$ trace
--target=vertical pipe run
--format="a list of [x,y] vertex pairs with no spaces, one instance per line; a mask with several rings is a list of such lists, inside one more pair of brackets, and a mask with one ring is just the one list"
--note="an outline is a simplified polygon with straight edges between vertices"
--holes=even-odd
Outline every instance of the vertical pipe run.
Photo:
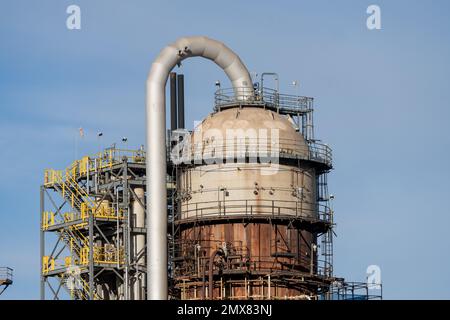
[[176,79],[177,81],[177,75],[175,72],[171,72],[170,75],[170,102],[171,120],[170,118],[171,124],[171,129],[172,131],[177,129],[178,125],[177,116],[177,84]]
[[222,255],[224,254],[222,250],[220,249],[218,249],[213,252],[209,260],[208,277],[208,282],[209,286],[208,290],[209,295],[209,299],[212,300],[214,299],[214,285],[213,274],[214,260],[216,256]]
[[130,300],[130,282],[129,278],[131,261],[131,249],[130,240],[131,236],[130,229],[131,225],[130,212],[130,204],[128,190],[128,165],[127,158],[123,156],[123,168],[122,179],[123,191],[122,200],[125,210],[125,220],[126,218],[125,230],[123,230],[124,242],[125,253],[125,257],[124,284],[124,300]]
[[180,73],[177,77],[178,97],[178,128],[180,129],[184,129],[185,127],[184,106],[184,75]]
[[[139,187],[134,189],[134,193],[137,198],[132,202],[132,206],[134,221],[133,227],[140,228],[145,228],[145,210],[142,204],[145,203],[145,196],[144,189]],[[145,235],[140,233],[134,235],[133,251],[133,258],[135,259],[136,265],[141,267],[145,265],[145,255],[142,251],[144,250],[145,246]],[[144,287],[144,279],[136,278],[133,284],[134,287],[133,292],[133,300],[143,300],[143,296],[142,289],[140,289]]]
[[[170,72],[170,92],[171,114],[171,128],[172,132],[178,128],[178,121],[177,116],[178,112],[177,107],[177,74],[174,72]],[[171,194],[172,220],[171,227],[172,235],[171,250],[170,254],[174,257],[175,243],[175,219],[176,213],[175,197],[176,191],[172,190]],[[176,185],[176,190],[179,190],[178,167],[176,167],[175,172],[174,181]],[[176,141],[171,141],[171,147],[175,146]]]
[[88,268],[89,276],[89,300],[94,300],[94,250],[93,246],[94,228],[94,218],[92,212],[89,214],[88,225],[88,231],[89,253],[89,264]]

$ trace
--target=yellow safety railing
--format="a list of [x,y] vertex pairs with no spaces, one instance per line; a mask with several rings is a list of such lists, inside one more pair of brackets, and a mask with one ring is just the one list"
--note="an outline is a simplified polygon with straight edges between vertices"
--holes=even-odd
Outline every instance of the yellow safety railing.
[[47,169],[46,169],[44,173],[44,185],[46,186],[55,184],[62,180],[62,172],[61,170]]
[[[89,286],[87,282],[82,278],[80,277],[81,282],[82,284],[82,288],[81,293],[82,291],[82,297],[84,300],[88,300],[89,298]],[[99,300],[101,299],[99,295],[94,291],[93,295],[93,299],[95,300]]]
[[90,162],[89,168],[95,169],[95,164],[97,164],[97,168],[103,169],[104,168],[110,168],[114,165],[122,162],[123,157],[127,157],[129,159],[134,163],[145,163],[145,152],[142,150],[135,150],[121,149],[111,148],[105,150],[90,157],[89,156]]
[[78,241],[67,232],[63,231],[69,238],[69,248],[72,255],[72,256],[76,256],[80,257],[81,255],[81,250],[78,244]]
[[111,219],[116,220],[120,220],[124,218],[124,213],[123,209],[117,209],[111,206],[107,202],[101,203],[103,202],[97,202],[94,208],[90,208],[86,203],[82,203],[81,208],[81,220],[85,221],[92,215],[97,218]]
[[[68,189],[71,193],[71,197],[73,197],[77,199],[80,199],[80,198],[91,207],[92,207],[96,204],[94,202],[85,189],[81,188],[76,180],[76,178],[70,170],[66,170],[65,180],[64,183],[68,188]],[[83,203],[79,200],[78,200],[79,204],[80,205],[77,206],[79,210],[81,207],[81,203]],[[72,207],[73,205],[74,204],[72,200]]]
[[[44,211],[43,213],[42,224],[42,230],[46,230],[50,227],[57,225],[74,221],[79,220],[81,219],[81,215],[74,212],[68,212],[62,213],[61,217],[57,217],[53,211]],[[79,228],[84,226],[87,224],[85,223],[81,223],[76,225],[75,226]]]
[[80,160],[78,164],[79,174],[81,176],[86,176],[88,170],[89,164],[89,158],[87,155]]
[[[50,186],[57,185],[61,190],[62,196],[69,201],[72,207],[78,209],[84,221],[91,214],[97,217],[109,219],[123,219],[123,212],[114,208],[106,208],[91,198],[84,188],[80,187],[77,181],[79,177],[86,176],[90,170],[102,169],[107,167],[111,168],[113,165],[121,162],[123,157],[129,158],[134,163],[145,163],[145,152],[142,150],[131,150],[111,148],[103,151],[92,156],[86,156],[79,160],[74,161],[65,171],[60,170],[46,169],[44,173],[44,186]],[[49,224],[45,223],[45,228],[48,228]]]
[[[103,151],[90,156],[85,156],[80,160],[74,161],[65,171],[75,180],[79,177],[83,177],[87,175],[89,171],[93,171],[96,169],[110,168],[114,165],[122,162],[123,157],[126,157],[134,163],[145,163],[145,159],[146,155],[144,150],[136,150],[124,149],[108,148]],[[63,175],[61,170],[45,169],[44,185],[50,185],[62,180]]]
[[72,225],[74,226],[70,226],[71,231],[75,234],[76,237],[80,238],[83,243],[86,244],[88,243],[88,239],[80,230],[81,227],[85,227],[84,226],[76,225]]
[[64,258],[64,263],[65,267],[70,267],[72,264],[72,257],[70,256],[68,256]]
[[[117,249],[113,246],[110,247],[106,246],[94,246],[93,250],[94,262],[101,264],[123,264],[125,255],[124,254],[124,249],[122,248]],[[79,265],[86,266],[89,262],[89,248],[90,247],[86,246],[81,249]]]
[[44,185],[49,186],[55,185],[61,187],[62,196],[67,199],[71,201],[71,206],[75,208],[79,208],[81,204],[80,198],[86,201],[85,197],[86,198],[90,199],[86,192],[81,188],[79,186],[76,182],[73,177],[73,170],[69,169],[66,169],[64,177],[62,171],[58,170],[48,169],[46,171],[45,169]]
[[95,204],[89,195],[84,189],[79,186],[76,180],[77,169],[76,167],[72,167],[65,170],[64,175],[63,175],[62,171],[50,169],[45,170],[44,185],[48,186],[51,185],[58,185],[61,189],[62,194],[65,198],[70,200],[72,207],[80,209],[81,203],[85,202],[92,206]]
[[64,223],[69,223],[74,221],[81,220],[82,222],[73,226],[79,229],[86,226],[89,216],[92,215],[96,218],[108,219],[113,220],[120,220],[124,219],[124,211],[122,208],[116,209],[115,207],[102,205],[96,205],[96,208],[89,208],[86,203],[81,203],[81,213],[73,212],[66,212],[62,213],[60,217],[56,216],[55,212],[51,211],[44,211],[42,214],[42,230],[47,230],[51,227],[56,225],[57,226]]
[[42,259],[42,273],[45,274],[49,273],[51,271],[55,270],[55,260],[53,257],[47,256],[43,256]]
[[145,163],[145,151],[141,150],[118,149],[114,148],[109,148],[103,151],[87,157],[83,157],[82,159],[78,161],[78,172],[80,176],[84,176],[87,174],[87,170],[92,171],[96,169],[101,169],[110,168],[114,165],[122,162],[123,157],[127,157],[129,159],[134,163]]
[[88,240],[79,229],[78,226],[70,226],[71,233],[64,229],[60,229],[61,237],[65,240],[69,247],[72,256],[78,257],[78,261],[74,260],[75,264],[83,264],[84,259],[88,259],[89,250],[87,250],[87,257],[86,255],[85,248],[88,248]]
[[90,247],[86,246],[82,248],[81,247],[80,259],[79,264],[82,265],[87,265],[89,262],[89,248]]
[[70,226],[70,229],[73,235],[73,237],[68,231],[63,231],[69,236],[70,240],[70,249],[72,256],[78,256],[79,258],[78,264],[85,265],[85,260],[88,261],[89,255],[89,249],[88,245],[89,243],[88,239],[79,229],[78,225]]
[[42,259],[42,272],[43,274],[47,274],[52,271],[53,271],[58,268],[64,267],[65,268],[72,266],[72,257],[68,256],[64,258],[63,262],[58,260],[58,262],[54,257],[48,256],[43,256]]
[[49,211],[45,211],[44,213],[43,211],[42,224],[42,228],[43,230],[47,230],[49,227],[54,225],[55,223],[55,216],[54,212]]

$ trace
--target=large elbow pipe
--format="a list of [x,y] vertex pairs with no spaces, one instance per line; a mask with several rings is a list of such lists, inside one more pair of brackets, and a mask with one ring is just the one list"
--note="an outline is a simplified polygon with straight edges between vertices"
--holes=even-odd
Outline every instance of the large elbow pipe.
[[184,59],[198,56],[211,60],[224,70],[231,82],[237,99],[242,100],[252,99],[254,94],[253,85],[248,71],[238,56],[221,42],[203,36],[198,37],[183,37],[163,49],[153,63],[146,84],[147,95],[146,100],[147,126],[147,156],[146,160],[147,180],[147,248],[148,252],[147,263],[147,275],[148,279],[147,298],[153,300],[164,300],[168,298],[167,243],[167,210],[165,133],[166,129],[165,100],[165,87],[170,71]]

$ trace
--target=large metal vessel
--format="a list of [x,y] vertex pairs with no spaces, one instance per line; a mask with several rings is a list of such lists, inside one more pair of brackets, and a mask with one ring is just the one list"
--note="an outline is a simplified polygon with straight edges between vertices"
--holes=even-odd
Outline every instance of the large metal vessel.
[[233,95],[231,90],[219,90],[216,94],[215,111],[206,117],[174,150],[173,157],[176,170],[177,194],[174,209],[173,277],[181,299],[312,299],[327,291],[333,279],[330,259],[321,260],[317,241],[318,237],[326,237],[332,226],[332,212],[327,206],[328,198],[325,175],[331,168],[331,152],[328,147],[305,137],[311,129],[312,98],[279,95],[278,91],[263,88],[255,91],[255,98],[251,101],[245,101]]

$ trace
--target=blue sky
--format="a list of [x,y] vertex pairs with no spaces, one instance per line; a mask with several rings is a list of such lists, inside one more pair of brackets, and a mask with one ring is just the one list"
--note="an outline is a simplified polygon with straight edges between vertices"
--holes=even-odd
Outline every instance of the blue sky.
[[[448,1],[254,1],[154,1],[46,0],[39,1],[3,0],[0,4],[0,174],[1,229],[0,234],[0,265],[11,265],[15,270],[15,283],[1,298],[20,299],[35,299],[39,297],[39,186],[42,182],[44,167],[65,168],[78,155],[89,154],[120,140],[122,136],[128,137],[128,148],[145,144],[144,84],[151,62],[165,45],[184,35],[206,35],[224,42],[239,54],[252,72],[274,71],[280,74],[281,91],[296,93],[290,82],[300,80],[300,93],[316,98],[315,120],[317,137],[331,145],[334,151],[335,169],[329,179],[331,192],[336,196],[335,274],[352,281],[364,280],[367,266],[374,264],[381,267],[385,299],[450,299],[450,239],[447,235],[450,216],[446,201],[450,193],[448,160],[450,156],[450,85],[450,26]],[[186,78],[187,123],[199,120],[211,111],[215,79],[228,84],[224,73],[211,63],[192,58],[181,66]],[[82,30],[71,31],[66,28],[66,7],[71,4],[80,5],[82,15]],[[381,7],[382,30],[369,31],[366,27],[366,9],[372,3]],[[87,136],[81,141],[77,142],[78,127],[83,127]],[[98,131],[105,132],[101,141],[95,137]]]

